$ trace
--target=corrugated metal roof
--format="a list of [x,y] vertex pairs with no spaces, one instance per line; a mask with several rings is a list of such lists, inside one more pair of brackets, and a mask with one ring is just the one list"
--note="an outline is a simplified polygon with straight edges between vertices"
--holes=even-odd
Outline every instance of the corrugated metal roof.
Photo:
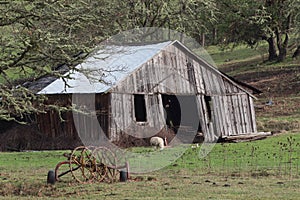
[[74,70],[67,72],[63,77],[70,77],[67,79],[59,78],[37,93],[40,94],[51,94],[84,93],[100,93],[108,91],[111,87],[134,71],[137,68],[146,62],[163,49],[172,43],[171,41],[161,43],[139,46],[114,46],[116,45],[107,46],[97,51],[86,59],[83,63],[76,66]]

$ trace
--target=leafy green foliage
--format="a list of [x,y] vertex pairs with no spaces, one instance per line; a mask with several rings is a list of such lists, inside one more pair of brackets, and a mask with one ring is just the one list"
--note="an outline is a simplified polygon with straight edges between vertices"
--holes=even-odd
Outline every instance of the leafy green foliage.
[[[4,85],[2,85],[1,92],[1,102],[0,119],[4,119],[8,121],[12,120],[19,121],[19,118],[20,119],[24,118],[27,113],[30,112],[41,112],[36,109],[44,106],[40,103],[42,103],[43,99],[42,97],[38,98],[35,94],[25,88],[19,87],[21,88],[16,88],[10,89]],[[17,115],[18,119],[14,117]]]

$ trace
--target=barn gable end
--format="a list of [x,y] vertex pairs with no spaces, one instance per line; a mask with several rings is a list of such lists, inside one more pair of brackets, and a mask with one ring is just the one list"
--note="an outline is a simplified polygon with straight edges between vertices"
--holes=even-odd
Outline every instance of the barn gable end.
[[[255,116],[253,105],[253,96],[237,84],[211,66],[207,63],[188,51],[179,43],[176,42],[167,46],[128,76],[110,89],[112,96],[111,100],[112,116],[115,120],[117,125],[113,126],[110,130],[114,140],[118,140],[118,132],[121,130],[130,134],[138,134],[141,128],[145,133],[145,127],[149,131],[148,136],[158,127],[163,127],[165,119],[162,95],[176,95],[178,98],[186,96],[194,96],[196,101],[197,110],[201,128],[193,127],[195,131],[201,131],[211,140],[224,136],[232,135],[256,133]],[[140,123],[136,122],[134,114],[134,95],[139,94],[144,95],[146,108],[145,109],[148,117],[146,123]],[[113,116],[123,116],[120,118]]]

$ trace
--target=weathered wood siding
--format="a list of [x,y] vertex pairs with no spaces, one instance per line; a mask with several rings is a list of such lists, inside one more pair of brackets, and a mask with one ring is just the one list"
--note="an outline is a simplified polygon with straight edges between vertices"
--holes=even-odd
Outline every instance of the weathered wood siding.
[[225,96],[212,96],[213,102],[213,108],[214,112],[213,117],[213,123],[215,132],[217,136],[223,136],[243,134],[248,134],[257,132],[255,124],[256,124],[255,119],[255,115],[253,107],[253,104],[251,104],[252,99],[249,95],[245,94],[232,94]]
[[[230,135],[244,134],[256,132],[255,117],[253,103],[253,99],[235,83],[221,75],[221,73],[190,53],[174,45],[170,45],[140,67],[112,89],[111,104],[111,112],[112,122],[110,131],[113,138],[117,139],[118,131],[137,132],[139,127],[159,127],[164,120],[163,109],[159,94],[192,95],[197,96],[198,112],[202,129],[205,135],[212,139],[215,137]],[[145,94],[147,117],[147,123],[136,123],[134,116],[134,111],[133,94]],[[209,122],[204,95],[212,97],[212,118]],[[192,66],[192,71],[189,71],[188,66]]]
[[[74,133],[75,129],[73,122],[73,117],[71,112],[67,112],[63,113],[61,117],[66,121],[62,122],[60,119],[59,114],[55,109],[50,109],[52,110],[49,110],[45,113],[41,113],[36,115],[36,119],[39,130],[46,136],[54,138],[63,136],[64,137],[72,137],[76,135]],[[46,103],[51,104],[67,106],[71,105],[71,101],[72,99],[70,95],[48,95],[48,99]]]
[[163,127],[165,123],[161,99],[160,95],[146,94],[145,97],[147,121],[145,122],[137,122],[135,118],[134,111],[134,99],[133,101],[134,96],[130,94],[118,93],[111,93],[111,118],[110,139],[113,141],[117,141],[119,138],[119,133],[122,132],[136,137],[143,138],[147,136],[149,137],[158,132]]
[[[79,120],[75,120],[77,131],[80,131],[80,135],[84,134],[84,136],[92,142],[99,139],[102,131],[109,137],[110,137],[108,129],[110,121],[109,115],[110,109],[109,107],[110,103],[110,94],[76,94],[72,99],[79,105],[84,105],[86,110],[92,114],[88,114],[78,113],[73,111],[73,115]],[[90,101],[86,101],[86,99],[93,99]],[[97,121],[95,118],[96,115]]]
[[[95,105],[84,105],[88,108],[94,108],[97,115],[98,122],[91,120],[91,115],[86,115],[70,111],[63,112],[61,116],[64,121],[61,121],[58,111],[54,109],[50,109],[45,113],[37,114],[36,118],[38,126],[41,132],[47,136],[54,138],[61,137],[68,137],[77,138],[78,136],[77,128],[84,131],[92,139],[98,138],[100,134],[95,131],[100,129],[96,127],[100,125],[104,132],[108,134],[109,120],[109,94],[104,95],[102,94],[77,94],[75,95],[81,99],[84,98],[95,98]],[[72,103],[72,95],[48,95],[48,99],[47,104],[53,104],[63,106],[70,106]],[[78,123],[75,127],[74,120],[74,116],[78,117]]]
[[[145,93],[180,94],[195,94],[195,86],[190,83],[188,75],[187,64],[189,62],[189,57],[181,51],[173,46],[169,46],[169,47],[162,51],[140,67],[133,73],[129,75],[126,79],[121,82],[112,89],[112,92],[121,93],[125,93],[129,94],[140,93],[147,94]],[[204,92],[204,87],[203,82],[198,80],[198,87],[200,91]],[[194,63],[193,59],[191,62]]]

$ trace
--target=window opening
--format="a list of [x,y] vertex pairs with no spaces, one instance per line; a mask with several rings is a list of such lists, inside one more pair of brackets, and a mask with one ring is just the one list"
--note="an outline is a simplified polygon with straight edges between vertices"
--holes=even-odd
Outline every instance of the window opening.
[[204,98],[207,110],[209,122],[213,121],[212,120],[212,100],[210,96],[204,96]]
[[135,94],[134,97],[134,104],[135,114],[135,118],[137,122],[145,122],[147,121],[146,106],[145,100],[145,96],[140,94]]

